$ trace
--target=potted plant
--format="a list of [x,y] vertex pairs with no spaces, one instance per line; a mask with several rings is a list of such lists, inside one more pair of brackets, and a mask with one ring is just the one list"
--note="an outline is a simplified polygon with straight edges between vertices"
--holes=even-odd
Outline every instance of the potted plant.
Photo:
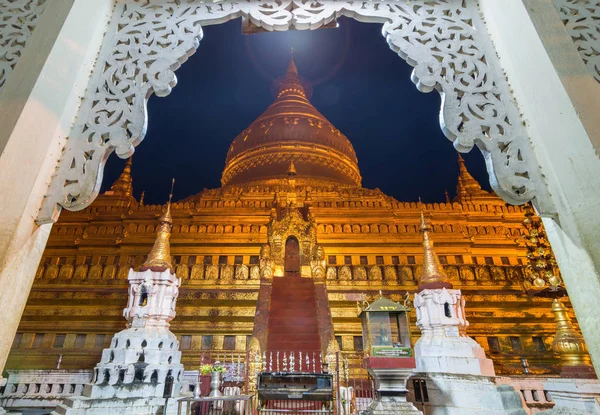
[[209,364],[202,364],[199,371],[200,373],[199,379],[200,387],[200,396],[208,396],[210,392],[210,384],[211,374],[213,371],[213,365]]

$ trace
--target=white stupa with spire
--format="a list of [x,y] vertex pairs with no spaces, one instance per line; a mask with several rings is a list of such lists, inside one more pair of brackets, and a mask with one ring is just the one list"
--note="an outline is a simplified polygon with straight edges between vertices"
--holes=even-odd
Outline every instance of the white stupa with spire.
[[127,305],[123,312],[127,328],[114,336],[109,347],[103,351],[101,360],[95,367],[92,383],[85,386],[83,396],[66,400],[64,404],[57,407],[53,415],[88,415],[177,414],[175,397],[179,396],[184,368],[181,362],[181,354],[176,336],[169,330],[170,322],[176,315],[175,308],[181,282],[175,275],[171,261],[170,240],[172,221],[170,210],[172,191],[165,212],[159,219],[160,223],[156,239],[145,263],[137,270],[130,269],[128,279],[130,285]]
[[498,414],[525,415],[519,393],[511,386],[496,383],[493,362],[487,358],[482,347],[465,333],[469,324],[465,316],[465,301],[460,290],[454,288],[442,267],[434,250],[430,234],[431,228],[421,212],[421,230],[423,234],[423,261],[418,290],[414,297],[414,304],[417,316],[416,324],[421,331],[421,336],[414,346],[417,376],[425,380],[428,393],[428,401],[421,409],[428,415],[481,415]]
[[483,348],[466,334],[466,330],[469,324],[465,316],[465,302],[460,289],[454,289],[441,265],[433,247],[433,243],[430,236],[431,228],[421,213],[421,229],[423,236],[423,261],[418,290],[414,298],[414,304],[417,315],[417,324],[422,334],[415,346],[415,353],[418,372],[450,373],[489,376],[495,376],[493,362],[486,357]]

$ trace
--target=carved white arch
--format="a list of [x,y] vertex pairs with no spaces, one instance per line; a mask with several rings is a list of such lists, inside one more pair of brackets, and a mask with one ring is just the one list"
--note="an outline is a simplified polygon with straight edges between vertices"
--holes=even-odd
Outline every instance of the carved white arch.
[[9,75],[14,69],[30,36],[33,32],[37,24],[38,20],[45,8],[46,0],[0,0],[0,88],[1,90]]
[[600,82],[600,0],[553,0],[560,17],[579,52],[588,70],[597,81]]
[[389,1],[289,0],[229,0],[216,3],[203,3],[197,0],[120,0],[117,4],[87,90],[38,220],[44,222],[52,220],[55,204],[73,210],[83,209],[91,203],[99,192],[105,161],[114,150],[120,157],[128,157],[145,136],[147,123],[146,103],[152,93],[165,97],[176,84],[175,70],[196,50],[202,37],[202,26],[221,23],[240,17],[267,30],[316,29],[341,16],[351,17],[364,22],[383,23],[383,33],[391,48],[414,67],[412,80],[422,92],[437,90],[442,96],[440,123],[444,132],[459,151],[468,151],[476,144],[484,155],[493,188],[506,201],[517,204],[531,200],[545,187],[532,154],[528,139],[490,39],[480,17],[476,0]]

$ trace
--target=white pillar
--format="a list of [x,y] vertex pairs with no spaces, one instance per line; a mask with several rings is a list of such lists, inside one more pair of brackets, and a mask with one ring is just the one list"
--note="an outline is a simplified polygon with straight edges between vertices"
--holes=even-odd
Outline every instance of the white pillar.
[[114,4],[113,0],[48,0],[47,6],[27,44],[15,69],[9,76],[0,94],[0,249],[0,355],[0,378],[32,284],[36,270],[52,225],[37,226],[35,222],[37,214],[83,95]]
[[551,200],[536,200],[535,204],[544,221],[582,331],[596,369],[600,374],[600,322],[597,305],[600,300],[600,157],[600,85],[587,71],[551,0],[482,0],[480,6],[503,67],[522,113],[537,160],[547,181]]

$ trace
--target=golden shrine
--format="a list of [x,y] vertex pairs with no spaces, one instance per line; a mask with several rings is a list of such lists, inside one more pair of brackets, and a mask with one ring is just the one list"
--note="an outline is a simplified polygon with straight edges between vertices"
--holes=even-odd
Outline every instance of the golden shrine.
[[[562,364],[552,345],[556,330],[550,299],[529,297],[523,288],[528,251],[517,242],[524,233],[525,208],[506,205],[500,198],[483,190],[466,168],[461,156],[456,199],[442,203],[400,202],[376,189],[363,189],[357,158],[351,142],[310,104],[292,60],[273,104],[234,140],[227,155],[221,188],[208,190],[169,205],[146,205],[132,196],[131,158],[117,181],[88,208],[79,212],[64,212],[53,229],[37,274],[6,369],[54,369],[58,355],[62,355],[61,369],[92,369],[113,335],[124,327],[122,310],[127,300],[127,273],[131,267],[170,266],[182,280],[176,316],[170,328],[179,337],[184,366],[196,368],[203,353],[210,351],[278,350],[288,347],[282,337],[308,351],[360,351],[363,346],[357,303],[378,298],[380,293],[401,303],[407,293],[416,292],[423,259],[421,212],[429,219],[439,261],[449,280],[468,300],[468,334],[481,345],[495,364],[497,374],[521,373],[521,358],[527,358],[531,373],[560,373]],[[307,329],[296,340],[273,315],[290,301],[309,310],[297,324]],[[410,317],[413,344],[419,336],[414,313]],[[161,253],[155,258],[146,257],[153,246]],[[170,253],[167,234],[171,224]]]

